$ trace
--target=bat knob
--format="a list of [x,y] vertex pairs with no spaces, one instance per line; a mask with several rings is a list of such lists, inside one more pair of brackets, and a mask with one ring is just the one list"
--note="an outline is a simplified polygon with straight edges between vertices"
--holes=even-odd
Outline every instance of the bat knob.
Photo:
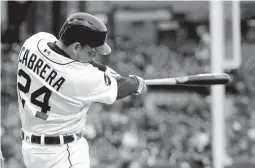
[[226,84],[228,84],[232,82],[233,80],[233,79],[229,74],[225,74],[223,75],[226,80]]
[[228,77],[229,83],[232,83],[233,79],[233,75],[231,78],[230,74]]

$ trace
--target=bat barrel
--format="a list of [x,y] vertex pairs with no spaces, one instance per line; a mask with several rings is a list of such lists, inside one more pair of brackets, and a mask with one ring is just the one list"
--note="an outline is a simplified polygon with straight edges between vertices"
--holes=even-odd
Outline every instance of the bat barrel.
[[230,76],[227,74],[202,74],[198,75],[194,75],[186,77],[182,77],[176,78],[177,82],[177,84],[196,85],[211,85],[224,84],[228,84],[231,80]]

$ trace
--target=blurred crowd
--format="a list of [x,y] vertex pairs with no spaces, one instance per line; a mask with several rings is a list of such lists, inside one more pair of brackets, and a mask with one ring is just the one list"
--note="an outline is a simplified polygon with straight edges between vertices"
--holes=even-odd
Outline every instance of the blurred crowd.
[[[175,96],[179,99],[163,103],[151,102],[155,108],[153,113],[149,113],[146,104],[146,95],[140,96],[131,96],[122,100],[118,100],[115,104],[108,106],[100,104],[94,104],[88,114],[86,127],[84,129],[84,135],[90,143],[90,150],[91,164],[92,168],[106,167],[113,168],[145,168],[149,167],[162,168],[166,167],[177,168],[212,168],[211,130],[210,95],[201,95],[194,91],[190,92],[170,91],[160,92],[154,95],[152,90],[150,94],[157,99],[164,98],[164,96]],[[106,63],[122,75],[134,74],[148,78],[157,78],[164,77],[179,76],[209,72],[209,55],[200,55],[207,54],[208,46],[201,47],[199,43],[192,54],[187,55],[177,50],[172,50],[163,44],[159,45],[152,45],[142,44],[136,45],[129,41],[116,42],[116,47]],[[253,104],[254,99],[252,87],[248,87],[250,82],[244,75],[246,70],[244,66],[234,73],[235,77],[232,85],[236,90],[235,94],[227,95],[226,106],[226,145],[227,153],[225,159],[226,164],[230,166],[234,161],[241,160],[255,160],[255,148],[254,144],[255,136],[255,130],[254,123],[255,116]],[[18,44],[14,44],[10,47],[2,44],[1,54],[2,56],[2,81],[2,100],[1,104],[2,118],[1,132],[2,142],[2,149],[5,160],[5,164],[6,168],[20,168],[24,167],[21,151],[21,140],[19,134],[21,126],[18,111],[16,89],[16,75],[18,59],[18,53],[21,46]]]

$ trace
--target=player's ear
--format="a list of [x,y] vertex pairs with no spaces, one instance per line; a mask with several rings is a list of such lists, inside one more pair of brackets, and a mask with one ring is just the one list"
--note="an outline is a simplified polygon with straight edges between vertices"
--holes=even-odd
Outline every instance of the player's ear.
[[79,42],[75,42],[74,44],[73,42],[73,46],[72,49],[73,47],[73,51],[76,55],[78,51],[79,52],[81,49],[81,44]]

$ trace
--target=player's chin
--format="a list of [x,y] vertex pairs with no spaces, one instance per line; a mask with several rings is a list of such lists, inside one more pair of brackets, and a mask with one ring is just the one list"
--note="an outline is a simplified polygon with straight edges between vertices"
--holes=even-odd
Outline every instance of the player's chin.
[[82,59],[81,61],[81,59],[77,62],[85,63],[89,63],[94,61],[93,58],[88,58],[86,59]]
[[92,60],[96,57],[95,56],[93,57],[89,57],[88,62],[94,61]]
[[92,60],[96,57],[96,54],[92,54],[94,55],[89,55],[89,60],[93,61]]

